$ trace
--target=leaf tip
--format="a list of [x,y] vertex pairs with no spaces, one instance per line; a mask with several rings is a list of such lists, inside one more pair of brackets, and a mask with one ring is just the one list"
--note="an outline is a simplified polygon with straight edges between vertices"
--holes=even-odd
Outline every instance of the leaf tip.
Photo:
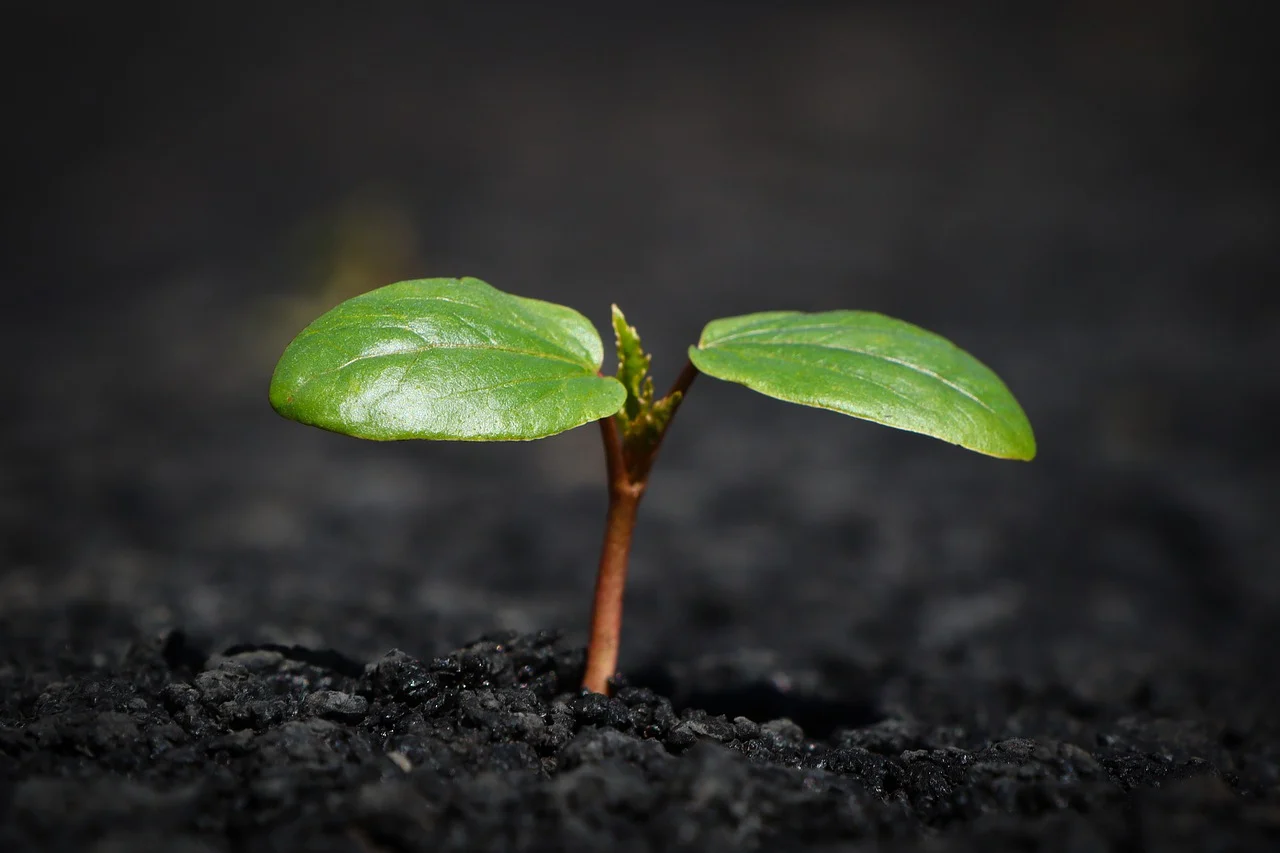
[[617,304],[611,304],[611,318],[616,340],[621,352],[621,348],[634,338],[638,340],[636,331],[627,321],[624,314]]
[[1028,421],[1024,419],[1008,436],[1004,445],[999,450],[986,454],[1013,461],[1030,462],[1036,457],[1038,450],[1036,438]]

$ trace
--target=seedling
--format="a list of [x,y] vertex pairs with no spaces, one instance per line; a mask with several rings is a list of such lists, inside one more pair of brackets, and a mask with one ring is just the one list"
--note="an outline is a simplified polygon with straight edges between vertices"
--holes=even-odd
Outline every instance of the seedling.
[[989,368],[941,336],[877,313],[841,310],[818,313],[775,311],[715,320],[707,325],[670,391],[657,400],[640,338],[616,306],[611,309],[619,364],[616,376],[602,376],[603,342],[589,320],[571,308],[504,293],[475,278],[403,281],[349,299],[318,318],[290,343],[277,366],[270,387],[271,406],[287,418],[351,436],[375,440],[438,439],[473,441],[532,440],[598,421],[602,430],[608,480],[608,513],[597,579],[583,687],[605,694],[617,663],[624,583],[636,514],[664,435],[699,372],[781,400],[826,409],[944,440],[1001,459],[1031,460],[1037,451],[1032,429],[1016,399]]

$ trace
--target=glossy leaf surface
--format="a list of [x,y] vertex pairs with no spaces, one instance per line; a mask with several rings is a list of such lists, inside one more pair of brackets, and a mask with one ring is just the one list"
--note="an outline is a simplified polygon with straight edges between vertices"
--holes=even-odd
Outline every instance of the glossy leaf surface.
[[527,440],[548,436],[616,413],[623,405],[627,392],[615,378],[598,376],[604,349],[597,331],[585,317],[570,308],[504,293],[475,278],[411,280],[383,287],[344,302],[314,321],[289,345],[278,364],[270,388],[270,403],[285,418],[365,439]]
[[827,409],[901,429],[924,434],[996,457],[1030,460],[1037,452],[1032,428],[1019,404],[995,373],[945,338],[905,322],[872,312],[833,311],[820,313],[769,312],[716,320],[706,326],[698,346],[690,348],[690,358],[698,369],[709,376],[736,383],[781,400]]

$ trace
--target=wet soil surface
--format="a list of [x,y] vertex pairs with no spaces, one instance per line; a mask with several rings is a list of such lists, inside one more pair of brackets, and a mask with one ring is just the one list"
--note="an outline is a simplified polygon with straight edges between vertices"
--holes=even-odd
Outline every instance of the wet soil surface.
[[[973,5],[689,3],[677,21],[573,7],[386,4],[360,13],[257,4],[250,19],[171,11],[122,29],[115,12],[43,13],[24,32],[49,41],[9,108],[22,113],[0,260],[5,415],[0,432],[0,851],[779,850],[1280,850],[1280,526],[1275,525],[1280,436],[1280,254],[1269,32],[1230,4],[1164,4],[1158,17],[1071,3],[1050,14],[979,13]],[[528,445],[364,444],[278,419],[264,399],[273,361],[299,327],[343,297],[401,278],[462,274],[581,309],[603,329],[614,301],[642,331],[662,386],[707,319],[761,309],[867,308],[901,316],[947,335],[997,369],[1029,411],[1041,452],[1031,465],[1009,463],[700,379],[680,412],[642,508],[628,589],[619,689],[611,700],[576,691],[604,499],[598,434],[587,428]]]

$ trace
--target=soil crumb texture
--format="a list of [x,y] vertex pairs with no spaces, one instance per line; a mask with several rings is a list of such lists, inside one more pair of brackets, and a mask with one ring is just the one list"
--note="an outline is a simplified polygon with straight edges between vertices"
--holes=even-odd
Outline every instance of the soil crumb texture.
[[[169,4],[128,16],[114,4],[24,3],[4,20],[29,50],[11,52],[0,292],[0,853],[434,853],[442,851],[1280,852],[1280,322],[1280,55],[1262,3],[802,3],[687,0],[679,4],[383,1],[375,4]],[[767,311],[873,310],[937,332],[980,359],[1007,383],[1036,431],[1035,461],[1008,462],[704,377],[691,386],[650,477],[630,554],[617,686],[611,698],[579,691],[607,498],[600,431],[591,425],[533,442],[361,441],[281,419],[268,404],[272,371],[290,339],[341,301],[399,280],[464,276],[579,311],[605,334],[604,374],[614,372],[608,309],[615,302],[642,336],[659,393],[671,385],[709,320]]]
[[[817,738],[789,718],[755,719],[681,708],[647,687],[621,686],[611,698],[575,690],[584,656],[543,633],[485,638],[442,658],[422,660],[394,650],[364,665],[297,647],[244,648],[205,657],[178,635],[134,638],[118,658],[29,660],[0,672],[4,694],[0,757],[5,779],[3,847],[6,851],[137,850],[421,851],[913,849],[927,840],[929,850],[1273,850],[1280,837],[1277,749],[1259,755],[1256,736],[1152,713],[1123,714],[1058,693],[990,698],[1012,706],[947,715],[945,723],[895,714]],[[919,673],[883,672],[877,678],[919,683]]]

